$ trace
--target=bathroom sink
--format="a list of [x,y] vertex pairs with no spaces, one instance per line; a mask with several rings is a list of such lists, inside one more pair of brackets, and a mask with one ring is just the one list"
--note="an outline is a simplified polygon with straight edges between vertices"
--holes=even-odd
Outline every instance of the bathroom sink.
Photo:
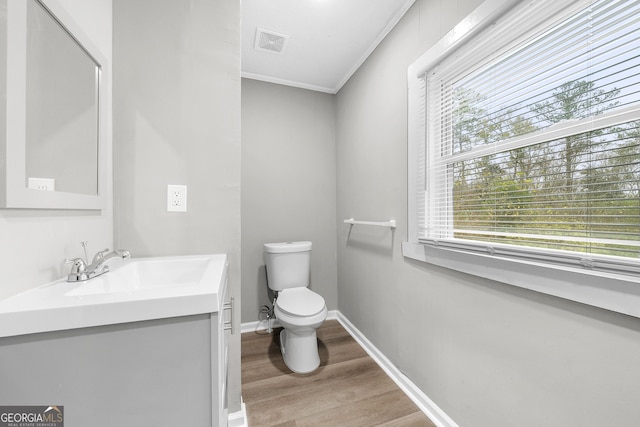
[[122,261],[114,260],[109,263],[110,271],[99,276],[83,282],[71,282],[61,279],[27,291],[0,302],[0,337],[97,326],[218,312],[222,307],[222,298],[227,276],[227,258],[225,254],[145,258],[130,258]]
[[113,261],[111,271],[102,275],[84,282],[80,282],[65,294],[70,296],[79,295],[111,294],[120,293],[147,293],[163,289],[167,290],[172,288],[177,291],[196,288],[200,286],[206,286],[206,280],[203,280],[211,259],[206,257],[176,257],[163,259],[129,259],[122,261]]

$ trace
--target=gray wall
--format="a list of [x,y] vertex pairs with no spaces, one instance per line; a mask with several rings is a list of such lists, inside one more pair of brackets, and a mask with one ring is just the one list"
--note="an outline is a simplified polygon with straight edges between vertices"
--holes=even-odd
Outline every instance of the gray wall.
[[[407,238],[407,107],[406,70],[410,64],[479,4],[479,0],[439,1],[419,0],[336,97],[338,268],[338,309],[352,322],[419,387],[461,426],[636,426],[640,417],[638,383],[640,379],[640,319],[633,318],[404,259],[401,254],[401,242]],[[397,232],[367,227],[354,228],[348,239],[340,221],[351,216],[375,220],[398,219]]]
[[257,321],[259,306],[270,303],[272,297],[268,295],[264,265],[263,244],[271,242],[308,240],[313,241],[311,275],[311,288],[324,297],[329,310],[337,308],[336,236],[335,219],[336,197],[335,174],[335,111],[333,95],[252,80],[242,79],[242,292],[243,296],[242,322]]
[[[111,197],[112,192],[111,155],[107,157],[107,207],[100,211],[0,209],[0,300],[68,275],[68,266],[63,266],[63,259],[84,256],[80,241],[88,241],[90,254],[113,245],[113,219]],[[112,44],[111,0],[57,0],[60,4],[93,43],[101,52],[108,62],[105,72],[111,74]],[[107,129],[111,127],[111,86],[104,91],[109,107],[102,118],[107,121]],[[4,114],[0,126],[0,144],[4,144],[6,133]],[[103,143],[111,147],[111,131]],[[6,0],[1,0],[0,11],[6,10]],[[0,84],[6,83],[3,79]]]
[[[114,194],[115,240],[118,247],[129,249],[134,257],[215,253],[228,253],[230,294],[240,307],[240,3],[235,1],[205,0],[182,1],[114,0]],[[240,400],[240,337],[237,333],[230,337],[230,412],[238,411]],[[166,212],[167,183],[188,185],[188,213]],[[235,313],[234,322],[240,322],[239,310]]]

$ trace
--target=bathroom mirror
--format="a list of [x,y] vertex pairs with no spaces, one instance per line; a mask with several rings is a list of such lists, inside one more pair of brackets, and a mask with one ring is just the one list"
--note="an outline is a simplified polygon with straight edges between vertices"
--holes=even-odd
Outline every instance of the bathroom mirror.
[[0,176],[6,181],[0,187],[0,207],[11,208],[78,209],[102,209],[105,203],[104,188],[106,131],[103,115],[106,110],[106,96],[101,96],[105,76],[103,72],[104,58],[56,0],[2,0],[3,14],[2,55],[4,76],[6,105],[2,115],[6,130],[0,154]]

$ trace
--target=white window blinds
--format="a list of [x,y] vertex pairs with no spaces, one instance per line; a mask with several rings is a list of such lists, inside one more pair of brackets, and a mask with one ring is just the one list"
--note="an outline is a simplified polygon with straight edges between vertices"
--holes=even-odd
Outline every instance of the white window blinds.
[[417,149],[419,158],[417,200],[419,241],[474,251],[500,252],[508,256],[544,259],[549,262],[571,262],[590,268],[639,272],[640,242],[640,1],[602,0],[591,2],[536,1],[521,5],[424,74],[424,146]]

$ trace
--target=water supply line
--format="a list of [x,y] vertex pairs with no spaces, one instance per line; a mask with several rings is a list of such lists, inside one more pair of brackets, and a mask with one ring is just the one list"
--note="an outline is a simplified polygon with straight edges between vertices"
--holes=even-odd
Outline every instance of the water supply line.
[[[274,317],[274,313],[273,306],[265,305],[263,305],[260,309],[258,315],[258,320],[261,322],[266,320],[267,324],[267,331],[269,334],[272,333],[272,320]],[[264,319],[260,317],[264,315]]]

